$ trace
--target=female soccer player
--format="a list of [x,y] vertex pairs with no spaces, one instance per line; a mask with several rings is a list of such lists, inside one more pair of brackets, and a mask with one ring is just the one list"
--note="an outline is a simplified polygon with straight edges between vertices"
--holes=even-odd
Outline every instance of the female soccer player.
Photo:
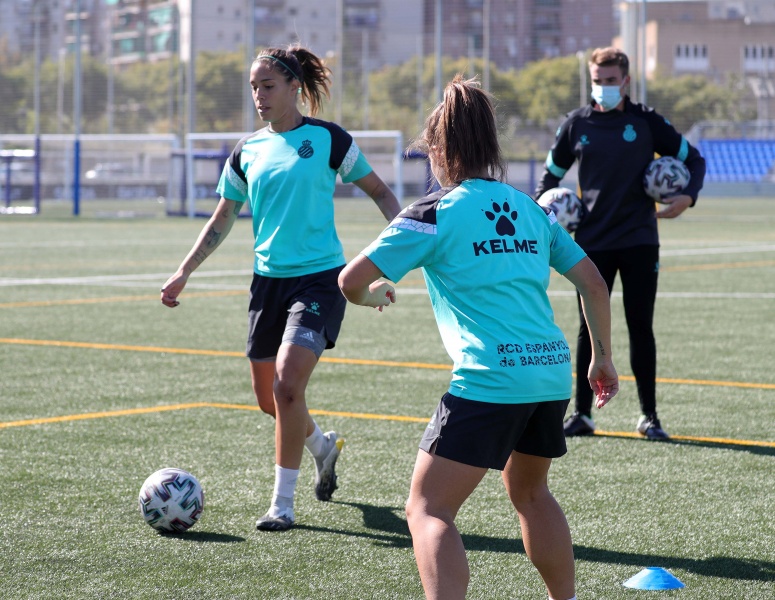
[[[323,349],[334,348],[346,306],[336,281],[346,259],[335,229],[333,196],[337,174],[344,183],[352,182],[372,198],[388,221],[401,210],[396,197],[370,166],[351,136],[336,124],[313,118],[329,93],[330,71],[319,57],[297,44],[284,49],[270,48],[261,51],[251,66],[250,85],[255,106],[267,126],[239,140],[224,168],[217,189],[222,196],[217,208],[175,274],[162,286],[161,301],[165,306],[174,307],[192,272],[225,240],[244,202],[248,202],[252,213],[254,240],[254,275],[250,290],[249,325],[247,348],[254,392],[261,410],[276,418],[276,459],[274,492],[269,510],[255,525],[261,530],[286,530],[294,524],[293,499],[305,445],[316,461],[316,497],[327,502],[338,485],[335,466],[343,441],[334,431],[323,434],[308,412],[305,390]],[[299,97],[309,105],[309,117],[303,116],[298,107]]]
[[546,290],[549,283],[550,267],[565,275],[580,291],[593,342],[589,381],[596,391],[598,408],[604,405],[618,392],[618,378],[611,359],[610,310],[607,288],[596,268],[554,218],[528,196],[504,183],[505,169],[497,139],[494,110],[489,96],[475,84],[458,76],[445,88],[444,98],[427,119],[420,143],[430,156],[432,171],[443,188],[408,207],[338,276],[341,289],[350,302],[381,309],[396,301],[396,289],[381,276],[397,283],[410,270],[422,267],[441,337],[454,363],[452,380],[422,438],[411,483],[406,512],[421,580],[428,599],[464,599],[469,581],[469,570],[463,543],[453,521],[459,509],[490,468],[501,470],[508,494],[519,515],[525,548],[553,600],[574,599],[574,559],[569,529],[562,510],[547,488],[547,474],[553,458],[566,454],[562,419],[570,398],[572,384],[570,351],[561,330],[555,325]]

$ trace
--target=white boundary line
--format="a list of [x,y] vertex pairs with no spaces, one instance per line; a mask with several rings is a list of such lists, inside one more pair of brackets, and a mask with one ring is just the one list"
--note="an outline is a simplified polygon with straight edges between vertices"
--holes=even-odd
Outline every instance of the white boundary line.
[[660,248],[660,258],[666,256],[681,256],[704,255],[729,254],[768,252],[775,252],[775,244],[762,244],[751,246],[728,246],[685,248],[681,248],[670,250],[664,248]]
[[[84,286],[97,285],[109,287],[137,287],[140,282],[153,281],[160,285],[170,275],[166,272],[128,275],[45,278],[0,278],[0,287],[15,287],[45,285],[63,285]],[[197,272],[193,280],[187,284],[187,289],[236,290],[247,290],[248,283],[237,284],[207,283],[198,280],[207,278],[226,277],[251,277],[253,272],[250,268],[241,270],[230,270]],[[775,299],[775,292],[658,292],[658,297],[663,298],[726,299]],[[403,287],[399,285],[397,290],[400,295],[427,295],[427,289],[415,287]],[[577,292],[570,290],[549,290],[547,294],[551,297],[575,297]],[[612,295],[621,298],[621,292],[614,291]]]

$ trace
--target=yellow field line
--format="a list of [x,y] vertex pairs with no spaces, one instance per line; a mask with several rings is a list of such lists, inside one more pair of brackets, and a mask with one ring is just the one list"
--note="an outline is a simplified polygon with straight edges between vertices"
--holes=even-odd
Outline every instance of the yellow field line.
[[[670,434],[670,441],[687,441],[728,445],[766,447],[775,448],[775,442],[744,440],[695,436],[675,435]],[[635,432],[616,432],[597,430],[592,435],[604,437],[615,437],[644,439],[644,436]]]
[[[159,301],[159,294],[149,295],[117,296],[98,298],[66,299],[62,300],[13,302],[0,303],[0,308],[21,308],[50,306],[71,305],[89,304],[110,303],[132,301]],[[246,295],[245,290],[222,290],[224,291],[201,292],[195,292],[187,293],[186,298],[193,298],[218,297],[237,295]]]
[[[260,410],[259,406],[222,403],[200,402],[120,410],[89,413],[6,422],[0,422],[0,429],[5,428],[76,421],[83,420],[136,415],[197,408],[212,408],[256,411]],[[400,415],[391,415],[320,410],[311,409],[310,413],[314,415],[334,416],[348,418],[403,422],[424,423],[428,421],[427,417],[415,417]],[[762,447],[770,447],[775,448],[775,442],[744,440],[690,436],[679,436],[673,435],[670,439],[674,441],[689,441],[727,445]],[[614,432],[597,430],[594,435],[605,437],[642,438],[641,434],[626,432]]]
[[[41,340],[6,338],[0,338],[0,344],[7,344],[94,349],[161,353],[191,355],[201,355],[223,357],[246,357],[243,352],[176,348],[168,347],[143,346],[79,342],[52,340]],[[445,370],[450,370],[451,366],[447,364],[441,364],[360,359],[353,359],[322,357],[321,362],[340,364],[352,364],[370,366],[417,368]]]
[[[167,347],[125,345],[51,340],[42,340],[7,338],[0,338],[0,344],[64,347],[92,349],[127,351],[223,357],[244,357],[244,353],[232,351],[205,350]],[[441,364],[346,358],[323,357],[319,360],[324,363],[388,367],[411,368],[449,371],[452,367],[448,364]],[[771,390],[775,390],[775,383],[765,383],[686,379],[676,378],[657,378],[656,382],[669,384],[726,387]],[[635,381],[633,376],[620,376],[621,381]]]

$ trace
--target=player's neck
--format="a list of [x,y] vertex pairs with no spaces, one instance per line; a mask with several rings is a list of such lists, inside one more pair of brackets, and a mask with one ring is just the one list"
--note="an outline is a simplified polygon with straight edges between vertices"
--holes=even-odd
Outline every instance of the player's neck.
[[289,131],[298,127],[303,123],[303,116],[300,112],[296,112],[287,119],[280,120],[270,123],[269,126],[270,131],[277,133],[281,133]]

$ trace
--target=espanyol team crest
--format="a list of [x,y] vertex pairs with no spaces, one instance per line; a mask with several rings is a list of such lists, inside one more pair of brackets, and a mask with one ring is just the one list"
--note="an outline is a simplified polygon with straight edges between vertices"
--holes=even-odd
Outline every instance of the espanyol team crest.
[[311,140],[304,140],[301,147],[298,150],[298,155],[302,158],[309,158],[313,156],[314,150],[311,145]]
[[623,139],[628,142],[633,142],[637,138],[637,134],[634,129],[633,125],[629,124],[627,124],[623,133]]

